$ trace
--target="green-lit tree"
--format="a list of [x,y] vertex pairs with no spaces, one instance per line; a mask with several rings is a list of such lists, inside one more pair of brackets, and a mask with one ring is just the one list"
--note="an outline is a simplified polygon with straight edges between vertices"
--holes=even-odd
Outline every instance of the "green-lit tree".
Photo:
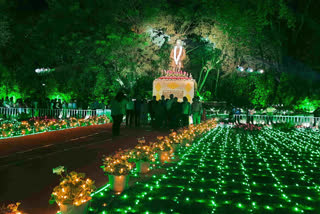
[[[76,98],[85,104],[91,100],[98,99],[107,103],[118,89],[123,88],[129,93],[146,93],[152,90],[152,81],[162,69],[168,69],[170,49],[177,38],[184,40],[188,54],[185,68],[198,80],[199,92],[215,99],[224,100],[241,105],[251,104],[262,107],[274,103],[285,103],[292,106],[301,97],[310,97],[319,88],[314,81],[304,88],[294,83],[299,80],[299,75],[288,73],[288,78],[283,75],[289,68],[282,69],[287,55],[293,55],[314,68],[320,55],[319,42],[310,36],[319,34],[318,18],[314,0],[309,0],[304,4],[297,1],[280,1],[276,0],[260,1],[234,1],[212,0],[195,1],[191,0],[181,1],[173,1],[159,0],[155,1],[139,0],[102,1],[80,0],[48,0],[46,6],[36,10],[17,13],[22,5],[27,5],[29,1],[1,1],[6,20],[0,21],[0,41],[7,46],[0,45],[1,61],[10,74],[10,79],[19,87],[22,94],[29,96],[44,91],[46,95],[61,93],[68,97]],[[234,71],[237,65],[254,69],[263,68],[266,74],[259,76],[240,76]],[[42,67],[56,68],[53,73],[45,76],[37,76],[34,70]],[[42,82],[47,85],[43,91]]]

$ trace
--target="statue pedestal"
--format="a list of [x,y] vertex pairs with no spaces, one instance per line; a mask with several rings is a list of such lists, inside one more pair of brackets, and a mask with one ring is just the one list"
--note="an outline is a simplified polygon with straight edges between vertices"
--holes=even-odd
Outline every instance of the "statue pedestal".
[[190,78],[182,77],[169,77],[165,76],[154,80],[153,83],[153,96],[157,96],[157,100],[160,100],[162,95],[164,95],[167,100],[167,98],[169,99],[170,94],[172,94],[176,97],[177,97],[179,102],[183,102],[183,97],[185,96],[187,97],[189,102],[191,103],[195,93],[197,85],[195,80]]

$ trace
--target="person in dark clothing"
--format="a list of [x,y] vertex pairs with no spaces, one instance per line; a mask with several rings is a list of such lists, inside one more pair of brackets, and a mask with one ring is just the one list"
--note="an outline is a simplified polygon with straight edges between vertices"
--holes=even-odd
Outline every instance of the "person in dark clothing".
[[167,99],[166,102],[166,106],[167,120],[168,128],[172,128],[173,124],[172,126],[173,122],[173,117],[172,112],[173,114],[172,107],[174,100],[174,95],[172,94],[170,94],[170,99]]
[[134,119],[134,103],[133,99],[129,98],[127,103],[126,106],[126,126],[132,127]]
[[1,98],[0,101],[0,107],[3,107],[4,102],[4,98]]
[[154,108],[153,107],[155,114],[155,119],[154,123],[153,128],[160,128],[162,124],[162,119],[164,116],[162,107],[160,101],[155,101]]
[[177,112],[176,127],[175,127],[176,129],[179,128],[183,127],[183,116],[182,111],[183,105],[182,107],[182,102],[178,102],[178,98],[177,100],[178,106]]
[[7,108],[10,108],[10,102],[8,96],[7,96],[5,100],[3,102],[3,106]]
[[161,128],[163,128],[167,127],[167,118],[166,103],[165,96],[163,95],[162,94],[161,99],[159,102],[159,106],[160,104],[159,108],[161,117],[159,119],[159,123]]
[[135,127],[140,127],[140,123],[141,107],[141,99],[139,98],[138,97],[134,103],[135,115]]
[[118,92],[116,96],[111,102],[111,115],[113,120],[112,131],[113,136],[119,136],[120,134],[120,126],[123,119],[123,114],[124,116],[125,112],[126,103],[124,94],[122,92]]
[[229,112],[228,121],[233,124],[235,122],[233,121],[234,115],[234,111],[232,105],[232,103],[229,107]]
[[240,123],[241,109],[239,108],[237,108],[235,113],[236,117],[236,121],[239,125]]
[[62,106],[61,99],[58,99],[56,103],[56,110],[57,108],[56,113],[56,117],[59,117],[61,112]]
[[149,110],[151,121],[151,126],[154,127],[155,127],[155,113],[156,113],[155,111],[157,103],[156,98],[156,96],[153,96],[152,100],[148,103]]
[[141,107],[140,122],[142,126],[147,126],[148,124],[148,118],[149,108],[148,103],[146,99],[142,99],[141,102]]
[[177,129],[179,125],[180,114],[181,110],[181,106],[178,102],[178,100],[176,96],[173,100],[172,106],[170,111],[171,119],[169,124],[169,128],[172,129]]
[[188,127],[189,125],[189,117],[191,114],[191,105],[188,101],[188,98],[187,97],[183,97],[182,110],[182,117],[181,115],[182,121],[182,126],[184,127]]
[[198,97],[194,97],[193,102],[191,106],[191,108],[193,116],[193,124],[196,125],[201,123],[201,117],[202,111],[203,109],[201,101],[200,103],[200,98]]
[[51,116],[55,118],[56,116],[56,107],[57,99],[53,99],[51,105],[52,103],[52,108],[53,112],[52,110],[52,115]]

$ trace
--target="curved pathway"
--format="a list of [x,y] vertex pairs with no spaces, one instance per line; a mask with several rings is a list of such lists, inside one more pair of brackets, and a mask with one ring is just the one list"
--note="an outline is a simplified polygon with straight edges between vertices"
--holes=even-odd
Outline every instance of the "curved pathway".
[[130,129],[124,128],[121,130],[122,136],[113,138],[111,134],[111,124],[105,124],[86,127],[81,127],[59,131],[14,138],[0,140],[0,201],[6,203],[20,201],[22,203],[20,207],[22,211],[34,214],[55,214],[59,208],[55,205],[50,205],[48,203],[53,187],[57,185],[59,181],[59,176],[52,174],[52,168],[62,165],[66,167],[69,171],[73,170],[79,172],[84,172],[89,177],[96,181],[96,187],[104,185],[107,181],[107,179],[100,167],[103,154],[110,154],[121,148],[130,148],[135,146],[137,142],[136,138],[145,137],[147,141],[155,140],[156,136],[168,134],[168,131],[154,131],[142,129]]

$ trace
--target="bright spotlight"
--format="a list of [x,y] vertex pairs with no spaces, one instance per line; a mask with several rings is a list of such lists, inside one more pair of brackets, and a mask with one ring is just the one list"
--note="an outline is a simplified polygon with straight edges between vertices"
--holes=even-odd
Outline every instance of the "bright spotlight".
[[244,68],[240,66],[237,66],[237,70],[242,71],[240,72],[244,71]]
[[253,72],[253,69],[252,68],[247,68],[247,72],[251,72],[249,73]]
[[44,68],[39,68],[35,69],[35,72],[38,73],[47,73],[55,70],[56,69]]
[[263,69],[259,69],[258,72],[262,74],[263,72],[264,74],[264,70]]

